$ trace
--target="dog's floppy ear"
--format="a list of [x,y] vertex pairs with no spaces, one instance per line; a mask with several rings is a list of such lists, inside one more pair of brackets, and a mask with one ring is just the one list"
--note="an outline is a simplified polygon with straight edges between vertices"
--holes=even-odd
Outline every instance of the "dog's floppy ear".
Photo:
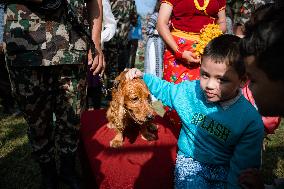
[[125,75],[127,71],[122,71],[124,72],[121,72],[119,76],[116,77],[113,83],[113,90],[116,91],[117,91],[120,85],[120,88],[122,84],[120,84],[126,80],[126,79]]
[[110,101],[110,106],[108,109],[107,113],[107,117],[110,123],[111,125],[112,123],[112,127],[116,128],[119,130],[123,130],[124,128],[124,119],[125,115],[124,102],[124,96],[122,90],[121,83],[119,83],[117,87],[117,89],[113,90],[112,99],[111,103]]
[[113,100],[110,102],[110,106],[108,109],[107,113],[107,117],[109,121],[112,126],[113,127],[119,130],[123,130],[124,126],[124,118],[125,114],[124,103],[124,98],[120,92],[118,91],[116,95],[113,96]]

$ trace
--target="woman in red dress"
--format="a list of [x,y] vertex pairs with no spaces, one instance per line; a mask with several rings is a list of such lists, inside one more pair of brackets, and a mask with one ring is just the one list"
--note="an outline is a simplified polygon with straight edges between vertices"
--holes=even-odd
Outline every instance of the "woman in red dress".
[[[167,47],[164,54],[164,65],[163,78],[170,82],[179,83],[186,80],[194,80],[199,79],[200,58],[195,54],[194,49],[199,40],[200,31],[209,24],[218,24],[223,33],[226,31],[226,19],[225,10],[226,0],[162,0],[157,23],[157,28]],[[169,117],[178,117],[174,114]],[[173,118],[172,120],[177,120],[177,118]]]

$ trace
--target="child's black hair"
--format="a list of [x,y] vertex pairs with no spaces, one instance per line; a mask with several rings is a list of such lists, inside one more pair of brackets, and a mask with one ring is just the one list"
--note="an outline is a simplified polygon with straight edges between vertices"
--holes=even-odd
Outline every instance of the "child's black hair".
[[270,79],[277,80],[284,80],[284,76],[283,72],[284,68],[284,53],[283,49],[284,41],[284,9],[282,5],[278,3],[279,4],[267,4],[258,8],[252,16],[249,22],[245,26],[245,37],[241,40],[240,47],[240,52],[243,57],[255,56],[255,60],[256,66],[265,72]]
[[226,34],[224,34],[211,40],[206,46],[203,53],[202,58],[208,57],[215,61],[217,63],[225,63],[230,66],[231,66],[235,69],[239,76],[240,77],[244,76],[246,71],[245,70],[245,65],[240,55],[239,48],[239,46],[240,38],[234,35]]

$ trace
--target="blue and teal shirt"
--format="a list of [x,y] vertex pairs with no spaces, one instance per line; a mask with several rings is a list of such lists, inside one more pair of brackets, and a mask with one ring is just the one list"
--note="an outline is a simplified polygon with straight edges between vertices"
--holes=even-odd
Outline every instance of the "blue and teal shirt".
[[149,74],[144,74],[143,79],[151,92],[155,97],[171,108],[176,110],[182,122],[182,126],[178,141],[178,152],[186,156],[201,162],[206,163],[225,166],[229,166],[228,180],[228,188],[241,188],[238,184],[238,178],[241,171],[250,168],[260,168],[261,162],[261,152],[264,133],[264,127],[261,117],[255,108],[241,95],[235,101],[228,103],[211,103],[207,102],[198,80],[194,81],[185,81],[179,84],[173,84],[156,77]]

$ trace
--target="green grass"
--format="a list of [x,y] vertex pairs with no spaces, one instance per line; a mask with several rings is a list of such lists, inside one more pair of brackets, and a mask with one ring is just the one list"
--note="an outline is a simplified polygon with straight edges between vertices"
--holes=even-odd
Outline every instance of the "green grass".
[[0,176],[1,180],[0,184],[0,188],[7,189],[12,189],[16,188],[23,189],[25,188],[30,189],[35,188],[39,188],[39,182],[37,182],[40,178],[40,174],[37,166],[31,158],[31,149],[28,143],[28,139],[26,133],[27,129],[27,125],[22,117],[2,116],[0,118]]
[[[41,179],[40,172],[38,165],[33,160],[31,156],[31,148],[28,141],[27,132],[27,125],[23,117],[6,116],[0,114],[0,179],[0,189],[36,189],[40,188]],[[60,182],[59,189],[67,189],[66,185]],[[81,176],[80,166],[77,167],[79,176]]]
[[269,136],[270,140],[271,141],[266,140],[268,143],[265,150],[263,154],[263,172],[264,178],[267,183],[271,183],[272,182],[274,178],[284,177],[284,118],[282,118],[282,122],[275,134]]

